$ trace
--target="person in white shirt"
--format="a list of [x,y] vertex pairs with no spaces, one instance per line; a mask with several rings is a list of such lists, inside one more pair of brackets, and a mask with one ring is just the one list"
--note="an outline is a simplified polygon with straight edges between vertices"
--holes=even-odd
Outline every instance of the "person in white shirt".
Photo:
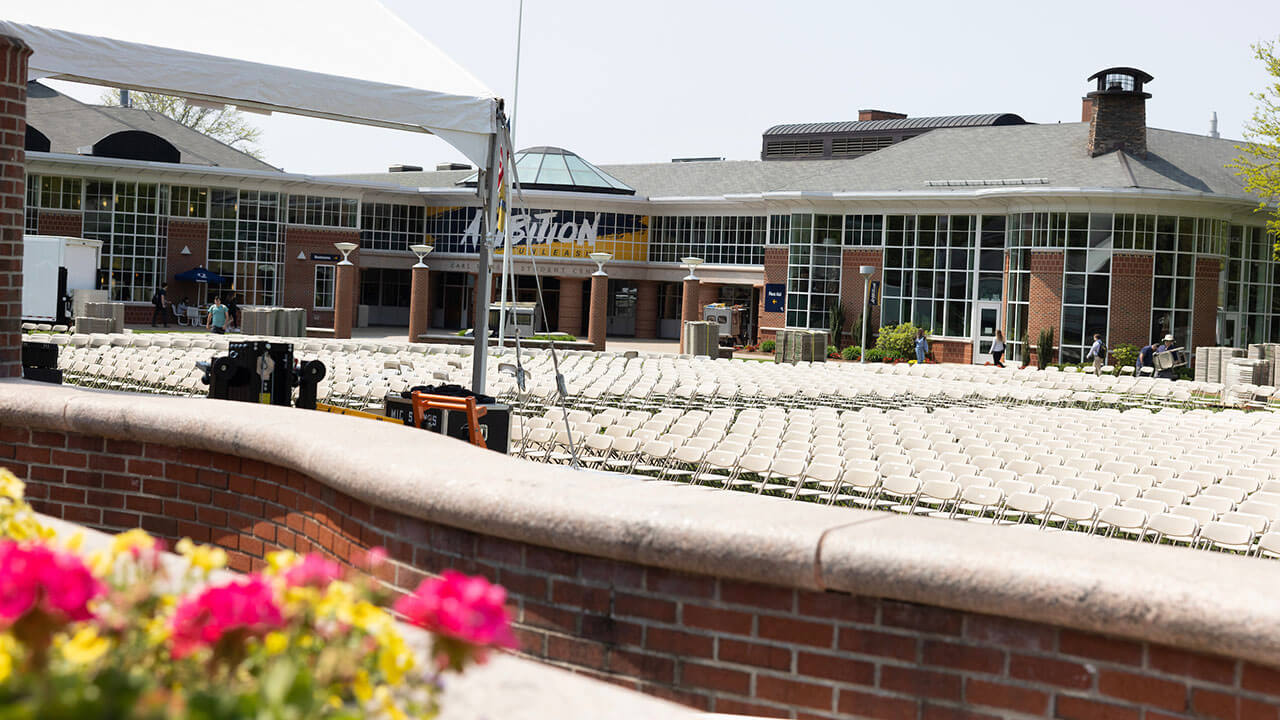
[[1100,334],[1095,333],[1093,336],[1094,341],[1085,359],[1092,359],[1093,363],[1093,368],[1095,375],[1100,375],[1101,369],[1105,363],[1106,350],[1101,338]]
[[1001,368],[1005,367],[1002,361],[1005,350],[1005,340],[1002,330],[997,330],[990,349],[994,365]]

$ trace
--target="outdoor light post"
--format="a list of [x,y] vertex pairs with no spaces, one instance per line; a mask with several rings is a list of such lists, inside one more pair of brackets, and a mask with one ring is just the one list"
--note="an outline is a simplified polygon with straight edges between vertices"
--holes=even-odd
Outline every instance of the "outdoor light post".
[[420,341],[422,335],[426,333],[430,324],[429,314],[430,304],[429,268],[424,261],[425,257],[434,249],[431,245],[417,244],[409,248],[417,257],[417,263],[411,267],[411,293],[408,338],[410,343]]
[[869,311],[870,279],[876,270],[876,266],[865,265],[861,265],[859,271],[863,278],[864,292],[861,317],[860,362],[865,364],[867,350],[866,346],[870,312]]
[[592,252],[588,257],[597,264],[598,269],[591,277],[590,300],[588,320],[588,339],[597,351],[605,351],[606,343],[608,289],[608,277],[604,270],[604,264],[612,259],[612,254],[604,252]]
[[349,339],[351,335],[355,311],[356,268],[349,259],[349,254],[359,246],[355,242],[338,242],[333,245],[342,255],[341,261],[337,263],[334,293],[334,339]]
[[689,267],[689,275],[683,278],[682,307],[680,341],[680,352],[684,353],[686,349],[684,345],[684,328],[686,323],[701,320],[701,315],[698,306],[700,280],[696,275],[696,268],[704,262],[702,258],[690,256],[681,258],[681,263]]

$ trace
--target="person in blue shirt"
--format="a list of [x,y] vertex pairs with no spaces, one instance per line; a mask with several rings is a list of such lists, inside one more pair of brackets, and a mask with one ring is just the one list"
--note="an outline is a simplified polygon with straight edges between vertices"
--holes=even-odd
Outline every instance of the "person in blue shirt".
[[1154,367],[1154,356],[1157,349],[1154,343],[1146,345],[1139,350],[1139,354],[1135,364],[1135,368],[1134,375],[1137,376],[1141,375],[1141,369],[1145,366]]
[[219,334],[224,334],[228,323],[229,314],[226,306],[222,304],[220,296],[215,296],[213,302],[208,311],[207,324],[207,328],[213,332]]
[[915,350],[917,363],[923,364],[929,351],[929,345],[923,329],[917,331],[915,342]]
[[1100,334],[1096,333],[1093,336],[1093,343],[1086,357],[1087,360],[1092,358],[1093,370],[1095,375],[1100,375],[1101,369],[1105,363],[1105,358],[1106,354],[1105,347]]

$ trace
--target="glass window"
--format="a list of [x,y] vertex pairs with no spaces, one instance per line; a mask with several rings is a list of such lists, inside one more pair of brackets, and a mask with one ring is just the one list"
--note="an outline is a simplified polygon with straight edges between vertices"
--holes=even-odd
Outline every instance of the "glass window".
[[334,306],[334,294],[336,271],[335,265],[329,264],[317,264],[315,268],[313,308],[319,310],[331,310]]
[[112,300],[143,302],[149,301],[166,277],[167,237],[166,197],[168,188],[157,184],[90,179],[85,184],[87,209],[84,218],[84,237],[102,241],[100,272],[101,287],[108,289]]

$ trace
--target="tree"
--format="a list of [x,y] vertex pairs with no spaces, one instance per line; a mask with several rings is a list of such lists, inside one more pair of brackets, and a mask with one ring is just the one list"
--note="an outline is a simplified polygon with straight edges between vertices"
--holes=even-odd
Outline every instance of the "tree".
[[[214,138],[258,159],[263,159],[263,151],[257,144],[261,136],[261,130],[247,122],[242,112],[223,106],[219,108],[196,105],[183,98],[154,93],[130,91],[130,106],[135,108],[160,113],[185,126]],[[120,90],[112,90],[102,96],[101,101],[106,106],[120,106]]]
[[1262,41],[1252,46],[1256,58],[1262,61],[1273,81],[1261,92],[1252,94],[1260,102],[1250,121],[1245,124],[1245,138],[1253,144],[1238,147],[1243,154],[1227,166],[1245,179],[1245,189],[1260,198],[1258,211],[1271,213],[1266,227],[1273,240],[1274,252],[1280,257],[1280,207],[1276,206],[1280,198],[1280,61],[1275,42]]

